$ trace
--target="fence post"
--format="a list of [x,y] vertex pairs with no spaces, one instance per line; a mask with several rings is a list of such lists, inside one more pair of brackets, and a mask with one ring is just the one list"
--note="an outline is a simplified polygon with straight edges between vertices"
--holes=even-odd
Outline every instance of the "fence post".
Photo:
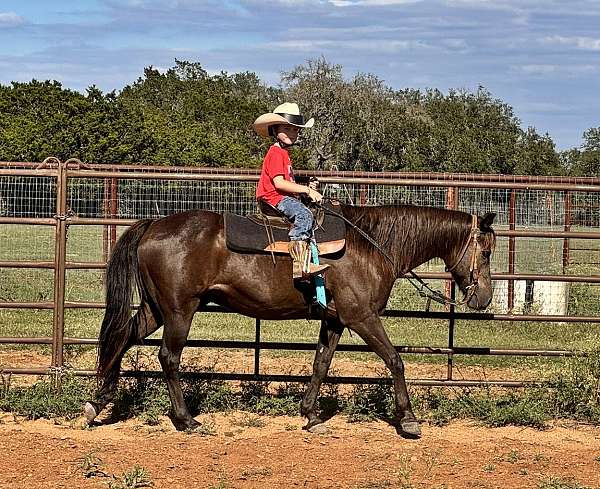
[[[102,181],[104,182],[103,197],[102,216],[106,218],[110,217],[110,188],[109,190],[110,179],[106,178]],[[102,225],[102,258],[105,263],[108,261],[109,255],[109,225]]]
[[55,374],[54,381],[56,386],[60,388],[60,372],[63,365],[64,333],[65,289],[65,274],[67,227],[67,164],[59,161],[57,176],[57,182],[55,240],[54,272],[53,325],[52,348],[52,368]]
[[[565,191],[564,208],[564,231],[568,233],[571,229],[572,217],[572,204],[571,197],[572,195],[570,191]],[[562,271],[563,275],[567,273],[567,269],[569,265],[570,259],[570,238],[564,238],[563,241],[562,266]]]
[[[455,316],[455,307],[452,303],[449,307],[450,307],[450,313],[448,335],[448,344],[449,352],[447,358],[447,380],[453,380],[453,354],[454,340]],[[456,296],[455,291],[456,289],[454,281],[451,281],[451,288],[450,297],[453,302]]]
[[[513,188],[510,193],[509,206],[509,230],[515,230],[516,226],[516,193]],[[510,235],[508,246],[508,274],[515,274],[515,237]],[[510,279],[508,282],[507,291],[507,295],[508,313],[512,313],[514,306],[514,280]]]
[[261,338],[261,324],[260,319],[257,318],[255,321],[255,337],[254,360],[254,375],[258,378],[260,371],[260,349],[259,345]]
[[[454,305],[450,304],[451,305],[446,304],[445,309],[450,313],[448,333],[448,347],[449,351],[447,359],[447,380],[452,380],[453,376],[453,350],[454,338],[455,318],[454,314],[455,310]],[[448,187],[447,192],[446,206],[448,209],[457,210],[458,206],[458,188],[454,187]],[[450,279],[445,281],[445,293],[446,297],[450,296],[453,301],[455,297],[455,285],[454,280]]]
[[[117,216],[118,206],[118,178],[111,178],[110,191],[110,218],[114,220]],[[117,226],[113,224],[110,227],[110,253],[114,248],[116,243],[117,235]]]

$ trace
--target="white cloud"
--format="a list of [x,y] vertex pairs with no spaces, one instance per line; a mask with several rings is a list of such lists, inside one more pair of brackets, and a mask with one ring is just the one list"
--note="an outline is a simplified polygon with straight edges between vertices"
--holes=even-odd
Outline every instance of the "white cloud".
[[394,53],[402,51],[413,51],[419,49],[425,49],[431,47],[423,41],[413,40],[408,41],[402,40],[354,40],[350,41],[338,40],[291,40],[287,41],[271,42],[266,45],[260,47],[267,49],[271,49],[276,47],[307,52],[317,52],[321,53],[324,50],[340,51],[345,50],[349,52],[356,51],[363,51],[367,53],[375,52],[378,53]]
[[590,38],[592,37],[573,36],[569,37],[563,36],[548,36],[543,39],[543,42],[547,44],[554,44],[572,46],[576,47],[578,49],[590,51],[600,51],[600,39]]
[[574,76],[591,74],[600,70],[596,65],[588,64],[577,65],[559,64],[524,64],[526,65],[512,66],[511,71],[528,75],[547,76],[553,75],[570,76]]
[[332,5],[336,7],[346,7],[361,6],[365,7],[372,6],[380,6],[399,5],[419,3],[423,0],[329,0]]
[[13,12],[0,12],[0,28],[5,27],[12,27],[24,24],[25,23],[25,19]]
[[442,45],[443,45],[448,48],[453,50],[457,50],[461,51],[466,50],[468,46],[466,41],[463,39],[452,39],[448,38],[450,39],[445,39],[441,41]]

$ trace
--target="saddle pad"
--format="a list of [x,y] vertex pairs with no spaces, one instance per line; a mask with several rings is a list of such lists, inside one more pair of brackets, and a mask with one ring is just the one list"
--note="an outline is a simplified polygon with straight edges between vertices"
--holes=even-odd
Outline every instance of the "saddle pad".
[[[229,248],[235,251],[254,252],[265,252],[288,253],[288,246],[289,238],[287,229],[272,228],[274,243],[270,245],[265,226],[247,217],[229,213],[224,213],[224,224],[226,243]],[[315,232],[315,238],[317,242],[320,255],[337,252],[343,248],[345,243],[345,222],[337,216],[326,214],[323,223]]]

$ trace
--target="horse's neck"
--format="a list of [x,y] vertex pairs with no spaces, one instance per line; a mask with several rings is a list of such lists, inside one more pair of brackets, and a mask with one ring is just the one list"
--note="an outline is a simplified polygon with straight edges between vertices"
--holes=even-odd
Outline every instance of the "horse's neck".
[[398,265],[399,276],[429,261],[434,258],[439,258],[447,262],[451,257],[460,243],[463,239],[462,233],[452,233],[440,226],[436,226],[434,222],[434,225],[420,226],[417,232],[407,230],[399,229],[400,238],[399,241],[406,253],[398,253],[400,261]]
[[454,211],[439,209],[408,206],[401,206],[397,208],[375,208],[369,209],[357,207],[345,207],[344,212],[354,225],[358,226],[380,245],[386,259],[381,261],[381,267],[390,270],[389,266],[385,265],[387,258],[394,262],[396,278],[430,260],[437,257],[447,261],[453,257],[468,234],[468,230],[462,231],[464,217]]

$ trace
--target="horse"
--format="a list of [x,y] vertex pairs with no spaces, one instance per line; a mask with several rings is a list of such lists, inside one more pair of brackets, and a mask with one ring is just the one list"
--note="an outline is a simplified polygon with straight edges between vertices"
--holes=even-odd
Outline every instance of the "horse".
[[[206,210],[193,210],[158,219],[137,220],[118,240],[107,265],[106,282],[106,309],[99,336],[97,363],[98,388],[95,399],[84,403],[84,416],[91,423],[116,394],[122,358],[129,348],[164,326],[158,357],[165,376],[172,407],[171,420],[177,430],[192,430],[200,425],[192,417],[185,402],[179,380],[180,360],[194,314],[212,301],[240,314],[266,320],[307,318],[310,308],[303,293],[295,287],[292,278],[292,261],[287,254],[273,260],[269,253],[242,253],[232,251],[226,246],[223,215]],[[391,206],[354,206],[341,204],[341,213],[346,222],[346,248],[337,255],[320,257],[331,268],[326,272],[327,306],[323,313],[311,379],[301,402],[300,413],[309,420],[304,428],[312,430],[323,421],[317,413],[317,397],[344,328],[356,333],[384,361],[392,376],[395,396],[395,422],[401,436],[416,438],[421,437],[421,427],[412,409],[406,385],[403,362],[384,330],[380,317],[385,308],[395,280],[433,258],[441,258],[465,297],[464,302],[470,309],[481,310],[489,305],[492,295],[490,260],[495,244],[495,235],[492,226],[495,214],[489,213],[481,217],[454,210],[407,205]],[[131,312],[134,292],[137,287],[141,303],[135,314]]]

